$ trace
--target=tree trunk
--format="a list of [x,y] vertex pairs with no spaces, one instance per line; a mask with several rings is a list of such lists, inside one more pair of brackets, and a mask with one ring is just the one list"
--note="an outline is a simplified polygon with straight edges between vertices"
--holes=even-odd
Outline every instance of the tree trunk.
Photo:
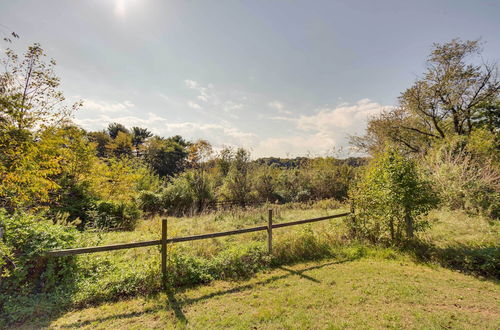
[[395,239],[395,235],[394,222],[392,216],[389,221],[389,227],[391,236],[391,240],[394,241]]
[[406,230],[406,234],[407,238],[413,238],[414,235],[413,220],[411,217],[409,210],[406,207],[405,212],[405,218]]

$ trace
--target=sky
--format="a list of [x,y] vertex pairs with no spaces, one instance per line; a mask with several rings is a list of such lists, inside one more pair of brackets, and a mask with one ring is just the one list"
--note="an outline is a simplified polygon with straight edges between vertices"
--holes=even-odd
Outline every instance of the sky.
[[345,0],[331,1],[254,0],[250,1],[222,0],[215,1],[173,0],[82,0],[76,1],[0,0],[0,35],[4,36],[14,31],[22,37],[9,46],[22,53],[31,43],[38,42],[57,63],[57,73],[61,79],[61,88],[69,102],[83,99],[84,105],[74,116],[74,121],[85,129],[101,130],[111,122],[144,127],[161,136],[181,135],[189,140],[206,139],[217,149],[226,146],[248,148],[254,157],[276,156],[281,157],[336,155],[342,157],[358,154],[348,145],[349,136],[362,134],[370,117],[396,105],[399,94],[411,85],[425,70],[425,60],[435,42],[442,43],[458,37],[465,40],[481,38],[484,50],[482,56],[487,60],[498,60],[500,52],[500,1],[421,0],[417,1],[390,0],[368,1]]

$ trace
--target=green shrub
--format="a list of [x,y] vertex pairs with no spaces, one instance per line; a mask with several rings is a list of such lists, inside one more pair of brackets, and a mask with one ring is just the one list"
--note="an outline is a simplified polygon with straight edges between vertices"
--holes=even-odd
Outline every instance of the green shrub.
[[206,259],[182,253],[172,253],[169,259],[168,280],[173,286],[187,286],[204,283],[208,283],[214,279],[213,273],[208,261]]
[[194,206],[194,199],[192,193],[188,180],[183,176],[178,176],[172,180],[171,184],[168,185],[163,192],[162,197],[162,201],[165,209],[167,209],[169,214],[180,216],[185,214],[192,213]]
[[270,260],[266,250],[261,243],[256,242],[252,242],[247,244],[238,246],[232,246],[229,248],[224,250],[211,261],[211,267],[213,275],[216,279],[235,279],[248,277],[254,274],[268,265]]
[[170,214],[176,215],[193,214],[202,211],[211,205],[215,200],[212,184],[207,174],[201,170],[189,170],[181,174],[174,178],[164,191],[162,197],[163,204]]
[[140,209],[144,212],[151,214],[157,214],[162,213],[164,209],[164,205],[162,201],[162,197],[161,193],[157,193],[150,191],[141,191],[138,198],[138,205]]
[[220,190],[220,194],[223,200],[236,203],[241,206],[245,206],[253,201],[253,196],[251,195],[252,187],[252,183],[250,175],[251,164],[250,163],[250,157],[249,152],[241,148],[236,151],[233,162],[232,160],[229,170],[224,180],[223,185]]
[[159,259],[156,253],[150,258],[136,262],[127,258],[123,259],[120,255],[115,253],[100,257],[95,254],[78,256],[76,263],[78,268],[76,289],[71,298],[71,302],[76,306],[83,306],[107,301],[111,301],[137,294],[145,294],[155,292],[161,289],[161,280]]
[[239,279],[248,277],[269,265],[270,258],[261,243],[251,242],[243,245],[227,247],[213,258],[208,259],[187,254],[180,250],[171,252],[169,259],[169,281],[171,285],[178,286],[192,285],[209,282],[216,279]]
[[471,213],[484,215],[493,218],[500,218],[500,171],[498,165],[495,165],[493,152],[488,159],[483,153],[477,154],[476,147],[472,148],[463,137],[456,137],[436,146],[427,156],[423,165],[427,171],[440,198],[442,205],[452,209],[462,209]]
[[260,202],[269,202],[274,203],[281,200],[281,196],[277,193],[276,170],[270,167],[266,166],[261,166],[253,173],[253,179],[252,177],[254,194],[256,195],[256,199]]
[[367,238],[374,242],[385,239],[395,242],[400,242],[405,238],[412,238],[414,232],[425,228],[426,222],[421,218],[436,205],[437,201],[428,182],[424,180],[418,172],[414,161],[406,158],[396,149],[388,148],[386,151],[376,157],[369,166],[354,189],[350,193],[354,207],[354,214],[347,222],[353,234]]
[[83,228],[88,221],[89,221],[88,212],[94,208],[97,199],[89,190],[89,186],[88,182],[79,182],[72,185],[69,184],[64,186],[59,193],[59,198],[56,203],[52,206],[48,212],[49,215],[55,216],[58,214],[67,214],[70,221],[79,220]]
[[7,313],[8,320],[15,320],[21,317],[24,311],[19,304],[19,299],[25,299],[32,294],[43,293],[52,293],[57,286],[70,285],[73,278],[72,274],[75,270],[73,257],[50,258],[43,255],[48,250],[67,248],[71,247],[76,239],[77,231],[73,228],[53,224],[52,222],[38,216],[21,213],[10,215],[4,210],[0,208],[0,227],[3,234],[0,243],[0,309]]
[[302,171],[298,169],[292,169],[288,170],[283,170],[278,176],[277,180],[278,184],[278,188],[277,192],[280,197],[281,195],[281,202],[301,202],[310,200],[312,196],[311,193],[310,183],[307,179]]
[[272,263],[276,265],[291,263],[307,260],[313,260],[333,255],[334,242],[331,241],[327,235],[314,232],[309,225],[297,231],[284,236],[280,239],[277,239],[274,245]]
[[96,204],[95,208],[88,212],[88,216],[91,220],[87,225],[94,228],[106,230],[107,229],[113,229],[132,230],[135,228],[137,221],[141,216],[141,212],[135,203],[101,201]]

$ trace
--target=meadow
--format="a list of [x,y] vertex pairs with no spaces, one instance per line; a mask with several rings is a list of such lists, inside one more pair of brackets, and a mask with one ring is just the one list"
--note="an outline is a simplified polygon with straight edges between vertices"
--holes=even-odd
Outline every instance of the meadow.
[[[351,145],[357,153],[342,159],[331,155],[288,158],[255,158],[242,146],[211,145],[206,139],[191,140],[179,135],[159,136],[147,128],[112,122],[103,130],[87,130],[72,122],[72,113],[84,105],[80,102],[67,105],[54,70],[55,60],[46,61],[44,49],[36,42],[21,56],[8,47],[1,61],[5,68],[0,78],[0,327],[119,327],[126,326],[175,327],[360,328],[381,327],[430,328],[499,328],[498,291],[500,243],[500,83],[496,77],[497,65],[475,62],[482,49],[479,40],[465,41],[454,39],[444,44],[434,44],[426,62],[426,71],[399,96],[397,105],[369,118],[364,135],[351,137]],[[268,253],[266,231],[168,245],[167,277],[161,278],[159,246],[59,257],[48,254],[51,250],[108,245],[160,239],[162,219],[168,218],[168,237],[183,237],[266,225],[269,208],[273,210],[275,224],[351,212],[350,216],[273,230],[273,251]]]
[[[432,211],[428,216],[432,229],[420,237],[423,245],[407,247],[369,245],[348,238],[344,219],[336,219],[300,226],[277,229],[274,233],[275,242],[273,255],[266,255],[266,232],[253,233],[194,242],[169,245],[169,280],[172,284],[166,292],[161,290],[160,253],[157,247],[105,252],[78,256],[76,260],[79,272],[71,298],[66,298],[66,308],[62,308],[53,299],[38,300],[31,317],[19,325],[32,326],[104,328],[126,326],[139,328],[145,324],[149,327],[203,327],[324,328],[391,327],[428,328],[448,327],[459,328],[496,328],[500,316],[497,272],[498,268],[499,224],[482,217],[471,217],[461,211]],[[265,224],[268,206],[230,210],[190,217],[169,217],[169,237],[206,233]],[[135,231],[127,232],[86,233],[80,244],[107,244],[156,239],[160,234],[160,216],[140,221]],[[334,214],[347,211],[331,200],[308,204],[301,203],[274,206],[276,223]],[[459,248],[465,255],[459,264],[451,251]]]

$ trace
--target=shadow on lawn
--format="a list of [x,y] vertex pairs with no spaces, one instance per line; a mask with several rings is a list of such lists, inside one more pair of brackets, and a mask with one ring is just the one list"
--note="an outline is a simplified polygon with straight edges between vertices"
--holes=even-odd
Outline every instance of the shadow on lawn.
[[[500,250],[499,246],[479,247],[457,244],[452,246],[440,247],[424,241],[415,241],[401,247],[401,252],[409,254],[416,263],[435,263],[450,269],[479,276],[483,279],[498,283],[500,272],[500,264],[498,260],[500,256]],[[135,312],[126,313],[72,323],[62,327],[69,328],[75,328],[114,319],[118,320],[132,318],[164,309],[169,308],[179,323],[185,325],[189,323],[188,319],[184,313],[183,308],[198,302],[221,296],[244,291],[292,276],[296,276],[318,284],[322,282],[304,273],[312,270],[359,259],[362,255],[340,261],[324,263],[319,265],[297,270],[282,266],[275,267],[287,272],[287,274],[272,276],[262,281],[241,285],[225,290],[218,291],[195,298],[179,298],[187,288],[171,289],[167,290],[165,304]],[[50,319],[43,321],[45,326],[50,325]],[[49,318],[53,319],[58,316],[53,314]],[[64,314],[61,310],[57,315]],[[150,296],[156,297],[157,293]]]
[[[156,312],[168,306],[172,311],[178,322],[184,325],[188,324],[188,320],[182,309],[183,308],[198,302],[225,295],[237,293],[252,289],[257,287],[266,285],[273,282],[293,276],[298,276],[302,278],[318,284],[322,282],[304,273],[309,271],[347,262],[352,261],[352,259],[348,259],[340,261],[324,263],[319,265],[308,267],[300,270],[296,270],[285,267],[278,267],[276,268],[288,272],[288,274],[272,276],[265,280],[244,285],[237,286],[230,289],[218,291],[195,298],[179,299],[176,298],[176,293],[171,289],[166,290],[166,296],[167,300],[165,305],[149,308],[139,312],[126,313],[72,323],[67,325],[61,326],[63,328],[77,328],[99,322],[116,319],[126,319],[140,316],[146,314]],[[180,289],[178,293],[182,293],[184,290]]]
[[500,246],[485,246],[487,247],[473,246],[456,243],[456,244],[444,247],[439,247],[429,242],[421,241],[414,241],[402,248],[403,252],[408,252],[416,262],[425,263],[433,262],[437,263],[443,267],[482,277],[487,280],[491,280],[497,283],[500,278]]

